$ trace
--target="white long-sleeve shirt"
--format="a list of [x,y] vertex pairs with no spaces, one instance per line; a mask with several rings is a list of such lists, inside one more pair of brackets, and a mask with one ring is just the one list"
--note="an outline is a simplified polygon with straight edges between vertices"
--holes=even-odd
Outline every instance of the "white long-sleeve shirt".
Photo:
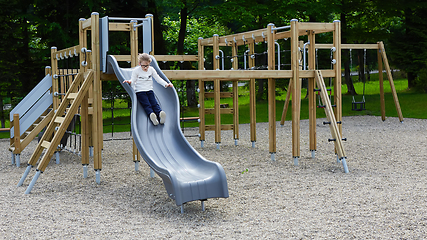
[[153,82],[152,78],[153,78],[161,85],[166,88],[167,82],[165,81],[159,76],[154,68],[150,66],[149,67],[147,71],[144,71],[141,66],[137,66],[132,72],[131,83],[131,85],[135,91],[136,92],[140,92],[153,90]]

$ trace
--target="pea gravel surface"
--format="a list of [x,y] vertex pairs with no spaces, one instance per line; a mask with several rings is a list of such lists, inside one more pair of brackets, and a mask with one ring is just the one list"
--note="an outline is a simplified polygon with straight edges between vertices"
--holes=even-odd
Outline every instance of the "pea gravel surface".
[[[222,131],[220,149],[216,149],[213,132],[207,132],[204,149],[197,137],[187,137],[190,144],[208,160],[219,162],[224,168],[228,180],[229,198],[209,199],[206,203],[206,210],[202,212],[200,201],[185,203],[183,215],[173,200],[169,198],[159,177],[150,178],[150,172],[146,162],[141,162],[139,171],[135,171],[132,155],[132,140],[104,141],[103,160],[100,184],[96,184],[92,158],[88,178],[84,179],[80,157],[66,150],[60,153],[60,165],[53,158],[29,195],[24,193],[35,173],[35,168],[30,173],[22,187],[16,187],[37,144],[34,139],[21,155],[21,167],[12,166],[8,139],[0,140],[0,239],[332,239],[423,239],[427,237],[427,120],[406,119],[401,124],[397,118],[388,118],[384,123],[379,117],[369,116],[343,117],[343,134],[349,173],[344,173],[342,164],[337,162],[334,152],[334,144],[327,140],[331,138],[329,127],[322,124],[325,119],[317,119],[317,151],[313,160],[309,151],[308,120],[301,120],[301,154],[298,167],[293,165],[291,121],[282,126],[277,122],[277,149],[275,161],[271,160],[268,143],[268,123],[258,123],[255,148],[251,148],[249,124],[241,124],[238,145],[234,146],[233,131]],[[198,128],[186,128],[185,135],[198,134]],[[115,133],[116,138],[128,138],[130,133]],[[112,134],[106,134],[104,138],[109,139]]]

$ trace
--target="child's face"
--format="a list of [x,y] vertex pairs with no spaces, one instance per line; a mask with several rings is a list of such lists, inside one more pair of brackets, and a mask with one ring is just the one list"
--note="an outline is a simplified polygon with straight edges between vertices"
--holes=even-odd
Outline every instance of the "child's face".
[[148,68],[150,64],[148,61],[142,61],[140,64],[141,68],[145,71],[147,72],[148,70]]

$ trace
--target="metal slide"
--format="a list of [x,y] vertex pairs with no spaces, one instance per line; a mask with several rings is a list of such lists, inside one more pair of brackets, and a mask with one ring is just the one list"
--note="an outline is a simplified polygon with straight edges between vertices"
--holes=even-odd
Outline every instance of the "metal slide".
[[[180,107],[178,97],[174,88],[165,88],[156,82],[153,84],[156,97],[161,107],[167,114],[165,125],[161,125],[154,126],[147,116],[144,110],[137,100],[135,92],[127,83],[122,82],[131,78],[132,68],[120,68],[115,58],[109,55],[107,58],[107,72],[115,74],[122,85],[130,96],[132,101],[131,127],[134,140],[141,155],[146,162],[162,179],[169,197],[175,200],[177,206],[181,206],[181,210],[184,203],[197,200],[203,201],[209,198],[226,198],[229,196],[225,173],[221,165],[207,160],[198,153],[187,141],[181,131],[179,116],[179,111]],[[150,66],[154,67],[159,75],[168,82],[169,81],[159,68],[156,60],[152,57],[153,60]]]

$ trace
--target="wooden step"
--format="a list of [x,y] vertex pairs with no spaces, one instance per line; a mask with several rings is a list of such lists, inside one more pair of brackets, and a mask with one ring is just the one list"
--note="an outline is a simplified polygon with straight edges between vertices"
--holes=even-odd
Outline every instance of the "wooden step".
[[75,99],[77,97],[78,93],[69,93],[67,98],[70,99]]
[[44,140],[41,145],[41,147],[48,149],[50,147],[51,143],[47,141]]
[[56,117],[54,122],[57,123],[61,124],[65,119],[65,117]]

